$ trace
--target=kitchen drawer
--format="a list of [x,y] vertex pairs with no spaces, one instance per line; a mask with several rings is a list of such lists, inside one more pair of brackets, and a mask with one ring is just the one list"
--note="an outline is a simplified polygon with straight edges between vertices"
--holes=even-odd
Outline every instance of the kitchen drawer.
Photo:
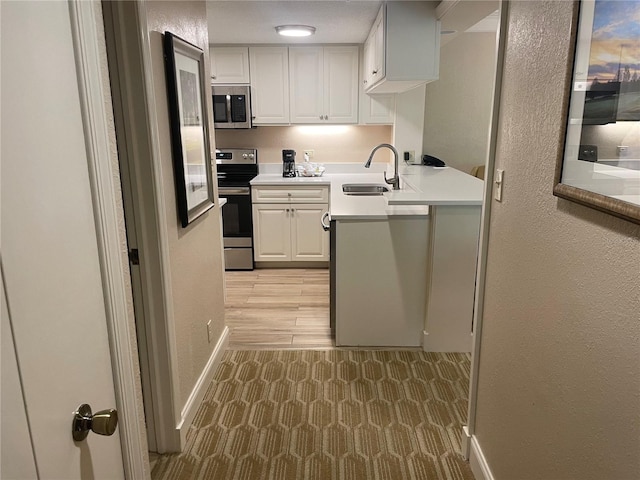
[[328,203],[329,193],[329,186],[252,186],[252,203]]

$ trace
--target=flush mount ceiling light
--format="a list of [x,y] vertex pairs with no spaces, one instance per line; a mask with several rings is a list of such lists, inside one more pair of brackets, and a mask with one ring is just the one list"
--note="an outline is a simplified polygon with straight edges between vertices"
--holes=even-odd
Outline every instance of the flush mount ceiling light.
[[275,27],[276,31],[279,35],[285,36],[296,37],[303,37],[313,35],[316,31],[315,27],[303,25],[283,25]]

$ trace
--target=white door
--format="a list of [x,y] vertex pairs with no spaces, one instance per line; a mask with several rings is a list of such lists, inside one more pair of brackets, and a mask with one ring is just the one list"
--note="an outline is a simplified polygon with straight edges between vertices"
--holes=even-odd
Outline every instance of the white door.
[[210,55],[212,84],[246,84],[250,83],[249,59],[249,51],[248,47],[210,47]]
[[291,209],[288,204],[253,204],[254,253],[254,257],[255,261],[285,261],[290,260],[291,243],[290,242],[290,221]]
[[325,232],[321,225],[321,218],[328,209],[328,205],[324,204],[319,205],[313,204],[293,204],[291,210],[291,260],[306,261],[327,261],[329,258],[329,232]]
[[359,50],[358,46],[342,46],[338,47],[325,47],[323,51],[324,61],[324,106],[325,120],[329,123],[345,124],[358,122],[358,98],[359,86],[358,82]]
[[250,57],[252,97],[251,99],[254,124],[288,124],[290,119],[289,110],[289,76],[288,47],[249,47]]
[[323,47],[289,47],[289,59],[291,123],[325,123],[324,103]]
[[[24,400],[22,412],[3,411],[2,426],[6,417],[26,414],[39,478],[47,479],[102,478],[116,479],[124,477],[119,433],[109,437],[91,433],[84,442],[74,443],[71,432],[72,414],[79,404],[88,403],[96,410],[115,407],[113,376],[107,332],[105,308],[84,136],[70,24],[70,10],[66,1],[40,2],[1,2],[2,86],[2,230],[1,247],[9,317],[12,326]],[[3,455],[2,476],[11,469]],[[5,378],[3,371],[2,388],[4,396]],[[3,430],[2,446],[7,445]]]

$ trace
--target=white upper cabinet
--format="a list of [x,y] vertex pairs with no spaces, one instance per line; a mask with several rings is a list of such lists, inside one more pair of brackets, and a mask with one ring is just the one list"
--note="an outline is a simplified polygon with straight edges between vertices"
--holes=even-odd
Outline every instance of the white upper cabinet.
[[395,112],[396,94],[379,94],[369,95],[362,92],[360,102],[360,124],[385,124],[392,125],[395,121]]
[[323,71],[324,66],[323,59],[323,47],[289,47],[289,54],[290,102],[292,123],[324,123],[324,107],[323,98],[324,94]]
[[395,1],[383,4],[376,20],[373,25],[364,47],[365,71],[363,82],[367,93],[400,93],[439,78],[440,22],[436,19],[435,2]]
[[358,46],[341,46],[339,47],[289,47],[289,70],[291,123],[358,123]]
[[249,47],[249,52],[251,75],[252,112],[254,125],[285,124],[290,123],[289,106],[289,60],[287,47]]
[[249,47],[210,47],[211,79],[211,84],[250,84],[249,58]]
[[395,112],[396,94],[366,94],[364,81],[367,70],[367,61],[362,51],[361,72],[361,79],[359,91],[360,92],[359,105],[359,124],[387,124],[392,125],[395,121]]
[[324,47],[324,102],[325,120],[331,123],[358,123],[358,95],[359,51],[358,46],[346,46],[344,47]]
[[364,45],[364,76],[363,83],[366,88],[374,84],[379,80],[383,78],[385,74],[385,59],[384,36],[385,32],[383,23],[384,19],[384,4],[379,11]]

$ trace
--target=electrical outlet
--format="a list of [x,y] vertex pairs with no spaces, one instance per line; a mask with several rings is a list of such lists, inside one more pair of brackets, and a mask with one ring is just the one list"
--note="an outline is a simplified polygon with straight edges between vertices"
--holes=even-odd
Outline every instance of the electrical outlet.
[[304,154],[306,154],[311,160],[314,156],[314,150],[310,149],[306,149],[305,151],[304,149]]
[[405,162],[410,164],[414,164],[415,162],[415,151],[411,150],[412,151],[404,151],[403,153],[403,157]]
[[624,157],[628,154],[629,148],[628,146],[617,146],[616,149],[618,157]]
[[211,343],[212,339],[212,320],[210,319],[207,323],[207,331],[208,343]]

